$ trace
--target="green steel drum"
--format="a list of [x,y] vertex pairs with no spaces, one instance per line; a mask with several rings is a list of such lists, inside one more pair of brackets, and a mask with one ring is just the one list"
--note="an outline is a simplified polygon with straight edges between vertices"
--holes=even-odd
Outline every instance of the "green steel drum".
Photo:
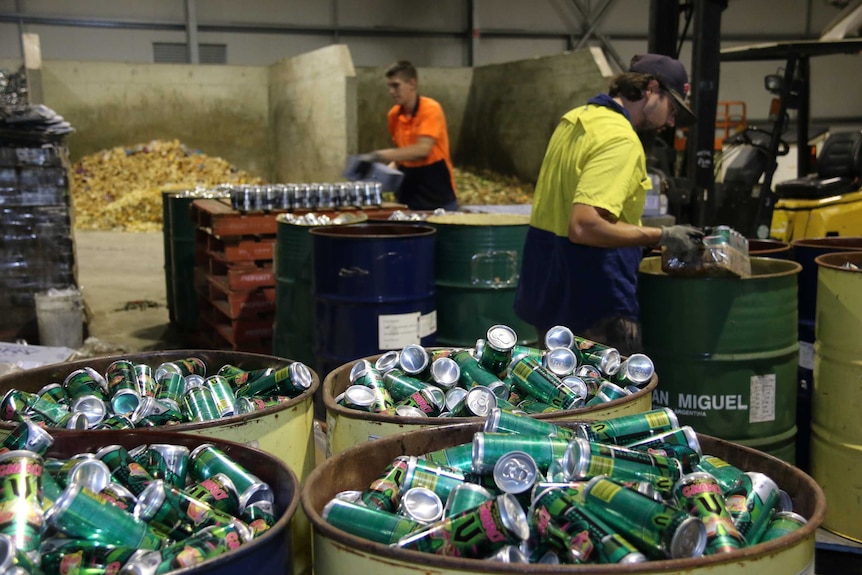
[[537,336],[535,328],[516,316],[513,309],[514,297],[520,271],[523,248],[529,223],[529,216],[513,214],[479,214],[458,213],[428,216],[427,223],[437,229],[435,261],[435,281],[437,296],[437,343],[442,346],[472,346],[478,338],[484,337],[488,327],[497,324],[508,325],[515,330],[521,344],[534,343]]
[[170,222],[171,218],[170,211],[172,202],[170,198],[177,192],[167,191],[162,191],[162,221],[164,256],[165,290],[166,296],[166,301],[169,314],[169,321],[174,324],[176,320],[175,313],[175,304],[174,300],[172,272],[173,268],[172,259],[172,238]]
[[199,303],[194,283],[195,255],[195,226],[191,219],[190,212],[191,204],[198,196],[192,193],[178,192],[166,195],[169,205],[167,212],[169,217],[167,225],[170,238],[171,286],[171,298],[174,308],[173,318],[176,325],[183,331],[192,331],[198,328]]
[[[277,236],[273,258],[276,283],[276,308],[273,335],[273,355],[292,358],[316,369],[316,360],[313,349],[314,331],[313,311],[314,305],[311,282],[312,272],[312,243],[309,230],[313,226],[292,222],[286,213],[277,217]],[[341,214],[342,225],[362,222],[368,218],[366,214]]]
[[859,480],[862,470],[862,428],[858,423],[862,405],[862,276],[862,251],[823,254],[815,259],[819,269],[816,302],[816,334],[814,364],[814,387],[812,408],[811,473],[826,494],[827,515],[824,521],[824,528],[857,541],[862,541],[862,524],[859,520],[859,503],[862,498],[862,485]]
[[792,497],[794,510],[808,520],[806,525],[778,539],[728,553],[694,558],[653,561],[636,564],[529,565],[437,555],[389,546],[356,537],[329,524],[320,516],[324,506],[340,491],[366,489],[393,459],[402,455],[418,455],[470,442],[475,432],[481,430],[481,422],[467,425],[455,425],[405,433],[357,446],[323,463],[312,472],[302,489],[301,503],[313,526],[313,562],[316,575],[340,575],[350,573],[373,573],[379,575],[437,575],[500,574],[561,575],[565,573],[583,575],[643,574],[740,575],[756,572],[772,574],[808,574],[814,572],[815,546],[815,531],[823,519],[825,504],[823,493],[814,481],[801,471],[779,460],[745,447],[704,435],[698,437],[704,452],[715,455],[742,469],[766,474]]
[[679,277],[662,273],[660,257],[644,258],[640,268],[639,293],[645,353],[654,361],[657,374],[661,374],[661,386],[653,395],[653,405],[674,408],[682,423],[705,433],[750,446],[790,462],[795,460],[796,414],[796,372],[799,348],[796,335],[797,313],[797,276],[801,268],[798,263],[779,259],[751,257],[752,277],[744,279],[717,277]]

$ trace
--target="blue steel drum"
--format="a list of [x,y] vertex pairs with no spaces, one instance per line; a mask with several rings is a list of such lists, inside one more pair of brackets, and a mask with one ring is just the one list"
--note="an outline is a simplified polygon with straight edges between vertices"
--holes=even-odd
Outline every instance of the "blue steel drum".
[[435,278],[434,273],[435,229],[427,225],[378,223],[312,229],[314,321],[314,348],[319,373],[327,373],[348,362],[391,349],[400,349],[409,344],[433,346],[436,342]]
[[[862,250],[862,237],[826,237],[801,239],[791,242],[794,260],[801,265],[802,269],[798,276],[798,337],[800,345],[798,376],[797,427],[800,437],[809,437],[811,433],[811,405],[814,382],[813,370],[815,333],[815,318],[818,277],[818,266],[814,260],[821,255],[829,253]],[[798,441],[796,465],[805,471],[809,470],[810,454],[808,441]]]

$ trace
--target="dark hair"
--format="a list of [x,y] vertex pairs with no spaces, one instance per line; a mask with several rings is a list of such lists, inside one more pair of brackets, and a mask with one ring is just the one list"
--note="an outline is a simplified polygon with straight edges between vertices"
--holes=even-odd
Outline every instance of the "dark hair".
[[612,78],[609,84],[609,96],[613,97],[620,96],[631,101],[637,101],[643,98],[643,94],[651,80],[658,81],[657,77],[651,74],[646,74],[634,72],[625,72]]
[[416,69],[411,62],[405,60],[401,60],[390,65],[385,71],[385,78],[391,78],[395,76],[399,76],[407,80],[418,79],[418,74]]

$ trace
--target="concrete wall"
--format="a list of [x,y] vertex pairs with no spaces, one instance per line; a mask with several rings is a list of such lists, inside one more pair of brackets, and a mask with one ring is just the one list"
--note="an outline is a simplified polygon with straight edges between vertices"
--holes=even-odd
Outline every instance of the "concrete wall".
[[45,61],[42,70],[42,88],[46,104],[69,121],[77,131],[67,139],[73,160],[103,149],[146,142],[153,139],[178,139],[193,149],[200,149],[209,155],[223,157],[238,167],[266,177],[271,173],[268,146],[267,69],[262,67],[166,65],[130,64],[97,62]]
[[572,53],[475,68],[464,121],[459,140],[459,153],[456,162],[514,175],[533,182],[537,177],[548,141],[562,114],[600,92],[606,91],[608,79],[601,72],[590,50],[581,50]]
[[357,145],[356,90],[356,76],[348,48],[343,45],[334,45],[300,56],[280,61],[271,67],[269,89],[270,111],[269,117],[273,136],[274,174],[275,181],[287,182],[337,181],[342,179],[347,155],[355,150]]
[[[357,69],[357,93],[358,145],[357,152],[366,152],[377,149],[393,146],[386,122],[387,113],[393,104],[385,84],[384,72],[386,66]],[[473,73],[472,68],[419,68],[419,94],[436,99],[443,108],[446,117],[450,143],[450,152],[453,158],[459,153],[459,144]]]

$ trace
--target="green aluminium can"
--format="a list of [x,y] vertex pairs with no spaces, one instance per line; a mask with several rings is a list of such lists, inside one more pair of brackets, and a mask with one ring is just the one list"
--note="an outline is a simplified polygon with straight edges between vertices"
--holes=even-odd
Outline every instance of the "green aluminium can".
[[[114,482],[110,482],[100,491],[96,494],[101,498],[110,503],[133,514],[135,504],[137,503],[137,498],[133,493],[119,483]],[[43,485],[43,491],[45,490]]]
[[536,414],[553,413],[561,410],[560,406],[557,406],[546,403],[537,399],[529,397],[518,402],[516,406],[517,409],[526,414]]
[[667,444],[686,446],[692,449],[700,456],[702,453],[699,440],[695,431],[689,426],[682,427],[657,433],[651,436],[624,443],[626,447],[646,450]]
[[564,439],[535,434],[527,435],[520,435],[500,433],[476,432],[473,438],[473,472],[479,474],[486,474],[492,472],[498,460],[511,451],[523,451],[532,457],[541,472],[546,472],[553,461],[563,457],[569,442]]
[[44,386],[35,394],[46,401],[68,405],[69,399],[64,388],[59,383],[52,383]]
[[779,511],[774,515],[760,539],[753,543],[761,543],[773,540],[793,532],[807,524],[807,520],[800,515],[791,511]]
[[71,401],[79,397],[89,395],[93,395],[103,400],[107,399],[107,383],[104,377],[91,367],[84,367],[84,368],[73,371],[64,379],[63,386]]
[[577,335],[573,336],[574,343],[573,349],[578,357],[578,364],[588,364],[593,366],[600,370],[605,376],[613,376],[619,369],[621,362],[621,357],[619,352],[616,348],[610,347]]
[[548,404],[558,406],[563,409],[569,409],[581,401],[580,396],[573,390],[567,386],[556,376],[552,372],[530,357],[524,357],[513,362],[510,368],[514,385],[517,390],[526,395]]
[[426,387],[425,383],[417,378],[408,375],[399,368],[392,368],[383,375],[383,384],[389,392],[393,402],[400,402]]
[[386,545],[394,544],[402,538],[425,526],[420,523],[401,515],[343,500],[338,498],[334,498],[324,506],[321,515],[324,520],[335,527],[356,536]]
[[237,389],[236,393],[237,397],[265,396],[274,394],[292,397],[296,397],[310,388],[313,382],[313,378],[311,372],[307,366],[300,362],[294,362],[286,366],[275,370],[268,374],[249,381]]
[[188,538],[174,543],[158,551],[141,556],[137,562],[130,562],[125,566],[133,573],[152,573],[159,575],[181,569],[185,569],[212,558],[217,557],[238,548],[246,541],[251,540],[252,536],[251,530],[243,523],[236,521],[231,524],[208,527],[199,531],[195,534]]
[[538,348],[516,344],[512,349],[512,360],[527,356],[531,357],[538,362],[541,363],[543,358],[544,352],[543,350]]
[[498,398],[491,390],[483,386],[473,386],[450,410],[447,417],[487,417],[487,414],[498,405]]
[[472,458],[473,448],[472,443],[465,443],[459,445],[431,452],[424,454],[424,458],[428,461],[437,465],[457,469],[464,473],[472,473]]
[[[216,474],[209,478],[205,479],[186,488],[185,491],[191,496],[206,503],[215,509],[234,516],[239,516],[240,512],[239,499],[236,489],[229,477],[223,474]],[[181,489],[181,486],[174,486]]]
[[137,502],[134,508],[134,516],[145,521],[152,529],[170,539],[175,540],[182,540],[191,536],[195,531],[195,526],[167,496],[165,482],[161,480],[153,480],[142,493],[138,495]]
[[588,531],[577,525],[569,525],[573,532],[565,531],[554,519],[541,517],[539,521],[532,523],[541,542],[540,546],[542,551],[553,553],[558,560],[568,564],[582,564],[587,562],[596,555],[595,546],[589,535]]
[[51,507],[62,492],[62,489],[52,475],[43,471],[41,478],[42,496],[41,500],[43,512]]
[[461,350],[454,353],[451,357],[458,366],[460,371],[459,378],[459,385],[469,390],[478,386],[486,387],[497,382],[501,381],[495,374],[482,367],[478,360],[472,357],[469,351]]
[[653,559],[682,558],[694,558],[702,556],[706,546],[706,529],[701,519],[628,488],[605,476],[598,476],[588,482],[584,490],[584,502],[587,509],[600,516],[610,527],[618,532],[647,557]]
[[71,411],[67,405],[48,401],[37,396],[26,413],[44,421],[52,427],[64,427],[66,423],[71,417]]
[[44,528],[44,514],[42,506],[41,476],[43,472],[43,462],[41,456],[34,452],[23,450],[13,450],[0,455],[0,508],[5,509],[0,519],[0,532],[10,537],[18,551],[28,553],[38,549]]
[[134,422],[126,415],[116,414],[105,419],[93,428],[97,430],[118,430],[133,429],[135,426]]
[[141,395],[137,389],[129,388],[125,389],[117,389],[115,393],[111,396],[110,401],[111,408],[115,415],[129,416],[135,412],[141,402]]
[[494,498],[494,496],[489,490],[479,485],[471,483],[464,483],[453,488],[444,504],[443,517],[451,517],[468,510],[473,509]]
[[226,378],[233,389],[236,391],[248,383],[263,377],[268,376],[274,373],[275,369],[271,367],[252,370],[244,370],[235,366],[225,365],[219,370],[218,374]]
[[629,385],[633,385],[640,388],[649,383],[655,372],[654,364],[650,358],[644,354],[640,353],[635,353],[623,360],[618,371],[611,377],[611,381],[621,387],[625,387]]
[[673,487],[673,495],[679,507],[694,516],[701,518],[706,528],[706,544],[705,555],[727,553],[746,546],[746,540],[740,533],[735,525],[731,516],[726,507],[725,499],[717,480],[706,472],[695,472],[682,476]]
[[677,480],[683,473],[682,465],[677,459],[644,451],[636,450],[613,444],[591,442],[577,437],[568,444],[564,458],[565,467],[576,466],[583,453],[589,453],[596,456],[601,456],[618,460],[624,460],[654,468],[657,474]]
[[49,547],[49,551],[43,551],[40,556],[40,566],[43,571],[49,573],[76,573],[89,575],[99,573],[118,573],[127,562],[149,551],[134,548],[109,546],[98,542],[85,541],[74,539],[67,539]]
[[37,395],[15,389],[11,389],[5,393],[0,405],[0,413],[5,421],[21,421],[32,403],[37,399]]
[[95,456],[107,466],[113,478],[137,496],[155,479],[139,462],[135,461],[126,449],[119,445],[111,445],[102,448],[96,452]]
[[252,531],[255,538],[261,535],[274,526],[277,520],[274,505],[263,501],[250,504],[245,508],[239,518],[246,523]]
[[138,391],[141,396],[155,397],[156,381],[152,367],[146,364],[135,364],[134,367],[137,383]]
[[681,476],[681,470],[677,461],[675,468],[670,466],[662,468],[641,462],[617,458],[613,456],[592,453],[589,446],[580,445],[577,441],[570,444],[577,447],[566,450],[566,458],[564,462],[565,472],[570,480],[580,481],[593,478],[601,475],[605,475],[619,482],[638,482],[645,481],[651,483],[659,493],[666,497],[671,495],[674,483]]
[[24,418],[4,439],[2,443],[2,452],[11,451],[24,450],[34,452],[42,457],[52,445],[54,440],[51,434],[28,418]]
[[442,407],[435,397],[432,391],[426,387],[412,394],[407,398],[395,404],[395,408],[402,406],[414,407],[429,417],[438,417],[442,411]]
[[541,532],[542,526],[554,521],[568,534],[575,536],[576,540],[589,540],[594,547],[596,556],[587,555],[586,559],[593,559],[601,563],[639,563],[648,560],[630,542],[604,522],[599,516],[585,508],[569,490],[564,488],[552,488],[541,491],[533,504],[533,515],[534,523]]
[[503,494],[476,507],[437,522],[403,537],[398,541],[397,547],[416,550],[442,555],[450,555],[469,558],[485,558],[508,544],[520,544],[529,537],[529,524],[522,508],[515,497],[509,494]]
[[718,482],[722,489],[723,494],[727,496],[737,485],[744,472],[726,461],[718,457],[710,455],[703,455],[700,459],[694,466],[695,470],[710,473]]
[[440,497],[441,501],[445,501],[456,486],[465,483],[465,474],[457,469],[445,467],[434,464],[429,461],[419,459],[415,456],[408,456],[407,465],[401,487],[402,492],[413,487],[424,487],[433,491]]
[[487,331],[485,340],[480,353],[477,354],[479,364],[489,372],[499,377],[505,374],[512,359],[512,350],[517,342],[517,336],[515,332],[511,327],[497,324],[490,327]]
[[647,449],[648,453],[678,460],[682,467],[683,473],[689,473],[697,470],[696,466],[700,461],[701,457],[697,451],[686,445],[661,444]]
[[226,378],[219,375],[213,375],[205,379],[204,386],[208,388],[212,394],[219,417],[227,417],[235,414],[235,406],[236,398],[234,392]]
[[223,473],[233,482],[240,499],[240,509],[253,502],[261,500],[274,502],[274,495],[270,486],[263,482],[255,475],[231,458],[223,451],[211,444],[202,444],[193,450],[190,455],[191,469],[193,476],[202,479],[207,479],[219,473]]
[[158,380],[163,372],[173,372],[178,373],[184,377],[191,375],[196,375],[202,377],[206,377],[207,369],[205,362],[201,359],[196,357],[190,357],[163,363],[157,367],[154,375]]
[[185,490],[181,490],[169,485],[165,484],[165,494],[166,498],[174,508],[180,511],[185,521],[190,523],[197,529],[214,526],[228,525],[235,522],[236,517],[214,508],[204,501],[194,497]]
[[539,434],[566,439],[572,439],[576,436],[574,430],[549,422],[529,417],[525,415],[520,415],[498,409],[493,409],[486,418],[483,430],[487,432],[518,434]]
[[603,381],[600,385],[594,396],[584,404],[588,407],[610,402],[631,395],[631,392],[609,381]]
[[679,427],[679,422],[675,413],[669,408],[661,408],[645,412],[628,415],[606,420],[591,422],[578,428],[578,435],[591,441],[606,442],[620,444],[624,444],[654,435],[661,432],[674,429]]
[[394,413],[394,402],[392,397],[384,382],[383,375],[373,366],[366,360],[360,360],[353,365],[350,374],[350,380],[352,385],[365,387],[371,391],[371,401],[368,406],[368,410],[375,413]]
[[187,447],[181,445],[167,444],[150,444],[147,453],[147,469],[155,479],[161,479],[171,485],[180,489],[184,488],[187,482],[190,451]]
[[165,539],[159,535],[144,521],[104,500],[78,483],[72,483],[63,492],[52,507],[45,514],[46,522],[54,528],[72,538],[98,541],[111,545],[153,550],[161,548],[165,543]]
[[736,488],[729,493],[726,498],[727,509],[731,515],[734,523],[746,541],[752,544],[759,541],[776,511],[790,511],[789,505],[782,501],[782,494],[777,485],[771,478],[764,474],[756,472],[745,472],[740,478]]
[[409,456],[398,456],[391,462],[380,476],[371,483],[369,487],[361,492],[360,499],[366,506],[393,513],[397,510],[402,490],[402,486],[408,468]]
[[[88,453],[86,457],[77,457],[66,460],[61,460],[49,458],[45,461],[44,470],[55,479],[56,483],[63,489],[73,482],[80,483],[92,491],[97,492],[103,489],[111,480],[111,472],[106,464]],[[43,482],[46,474],[43,472]]]
[[178,409],[182,402],[182,398],[186,390],[186,382],[182,375],[177,373],[167,373],[157,381],[155,398],[163,403],[170,402]]
[[137,374],[135,370],[135,366],[130,360],[121,359],[113,362],[107,367],[105,373],[108,393],[111,398],[120,390],[133,390],[139,394]]
[[189,421],[202,422],[216,420],[220,418],[215,399],[212,392],[209,387],[197,386],[187,390],[183,397],[184,416]]

